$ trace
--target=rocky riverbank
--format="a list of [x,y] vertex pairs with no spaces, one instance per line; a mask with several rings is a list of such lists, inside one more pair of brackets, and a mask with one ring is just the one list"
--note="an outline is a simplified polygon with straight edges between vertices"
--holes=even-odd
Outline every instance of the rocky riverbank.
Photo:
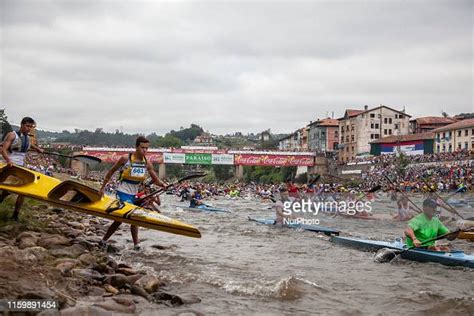
[[[5,208],[0,219],[0,277],[0,298],[17,299],[50,299],[59,302],[59,311],[43,311],[38,315],[106,315],[129,314],[150,314],[157,313],[163,305],[171,307],[201,302],[199,297],[178,295],[167,291],[167,284],[161,280],[156,273],[134,269],[132,263],[121,262],[116,254],[124,249],[110,243],[106,250],[98,248],[98,242],[105,232],[109,221],[91,216],[36,203],[27,203],[22,211],[20,222],[8,221]],[[198,315],[199,312],[189,310],[187,315]]]

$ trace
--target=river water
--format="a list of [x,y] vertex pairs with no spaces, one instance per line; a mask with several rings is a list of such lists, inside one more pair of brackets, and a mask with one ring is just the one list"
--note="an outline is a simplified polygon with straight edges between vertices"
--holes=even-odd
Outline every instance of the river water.
[[[168,283],[167,290],[174,293],[197,295],[202,301],[196,304],[173,308],[160,305],[160,314],[176,315],[191,310],[205,314],[258,315],[292,315],[337,314],[341,315],[416,314],[474,314],[474,270],[468,268],[448,267],[433,263],[419,263],[399,259],[383,264],[374,262],[373,254],[331,244],[328,237],[317,233],[263,225],[248,221],[247,216],[268,217],[274,216],[273,210],[266,209],[272,204],[251,200],[227,200],[223,198],[212,202],[213,206],[231,208],[234,213],[216,213],[183,211],[168,205],[177,204],[175,196],[164,195],[163,200],[163,214],[187,222],[199,228],[202,234],[201,240],[143,229],[139,230],[143,248],[140,252],[124,250],[119,259],[141,269],[151,269]],[[390,240],[402,235],[406,223],[387,220],[366,220],[327,216],[319,214],[320,225],[340,229],[341,235],[383,240]],[[382,197],[373,204],[373,213],[388,216],[390,211],[395,211],[395,205],[387,197]],[[452,245],[469,253],[474,253],[474,243],[457,239]],[[123,227],[123,234],[112,239],[131,247],[128,227]],[[474,207],[457,208],[464,216],[474,216]],[[144,313],[156,314],[156,310],[149,310]]]

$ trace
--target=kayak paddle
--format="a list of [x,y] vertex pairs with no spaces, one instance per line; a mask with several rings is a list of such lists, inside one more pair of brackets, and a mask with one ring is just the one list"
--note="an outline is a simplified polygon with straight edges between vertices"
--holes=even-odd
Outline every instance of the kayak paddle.
[[[418,205],[413,202],[402,190],[398,190],[415,208],[417,212],[421,214],[423,212]],[[396,184],[385,174],[384,173],[385,178],[395,187],[396,187]]]
[[137,200],[135,204],[137,205],[141,205],[145,200],[157,194],[161,193],[178,184],[187,180],[188,180],[200,177],[206,176],[206,173],[198,173],[194,174],[188,175],[182,178],[181,178],[175,182],[168,185],[164,188],[160,188],[155,190],[141,198]]
[[[443,201],[447,208],[443,206],[443,208],[447,209],[450,212],[456,215],[462,219],[464,219],[457,211],[454,207],[453,207],[437,193],[435,189],[431,188],[429,184],[425,178],[423,177],[421,177],[422,180],[428,188],[431,193],[435,193],[433,194],[442,201]],[[441,204],[440,206],[442,206]]]

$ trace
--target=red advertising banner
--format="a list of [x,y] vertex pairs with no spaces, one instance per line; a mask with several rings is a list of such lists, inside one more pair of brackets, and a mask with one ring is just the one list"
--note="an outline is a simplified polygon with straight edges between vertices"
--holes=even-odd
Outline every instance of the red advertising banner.
[[234,160],[234,165],[250,165],[273,166],[314,166],[314,158],[313,156],[277,155],[266,155],[244,154],[236,154]]
[[[112,163],[116,162],[120,157],[127,154],[126,152],[101,151],[84,151],[83,154],[89,155],[100,158],[103,162]],[[157,164],[163,163],[163,154],[160,152],[151,152],[146,155],[147,160]]]

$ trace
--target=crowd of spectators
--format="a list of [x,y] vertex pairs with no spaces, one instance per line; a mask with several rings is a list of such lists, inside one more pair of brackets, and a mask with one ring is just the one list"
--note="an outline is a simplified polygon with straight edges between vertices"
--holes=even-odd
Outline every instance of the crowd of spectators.
[[[442,153],[425,154],[411,155],[405,155],[405,159],[410,163],[429,163],[434,162],[457,161],[464,160],[473,159],[473,152],[464,149],[458,151]],[[391,154],[389,155],[384,155],[364,157],[359,157],[354,159],[347,163],[339,163],[342,164],[368,164],[366,163],[375,164],[392,164],[396,163],[399,159],[399,157],[395,155]]]
[[[447,159],[449,157],[445,156],[443,157],[428,157],[433,161],[443,162],[439,164],[428,164],[412,163],[405,167],[401,166],[395,159],[391,162],[386,162],[374,166],[362,174],[363,188],[367,189],[376,185],[381,185],[405,191],[418,192],[424,192],[433,190],[442,191],[462,190],[464,188],[469,189],[473,184],[473,176],[474,160],[463,160],[453,155],[450,160],[435,160],[439,158]],[[423,157],[419,162],[427,162]]]

